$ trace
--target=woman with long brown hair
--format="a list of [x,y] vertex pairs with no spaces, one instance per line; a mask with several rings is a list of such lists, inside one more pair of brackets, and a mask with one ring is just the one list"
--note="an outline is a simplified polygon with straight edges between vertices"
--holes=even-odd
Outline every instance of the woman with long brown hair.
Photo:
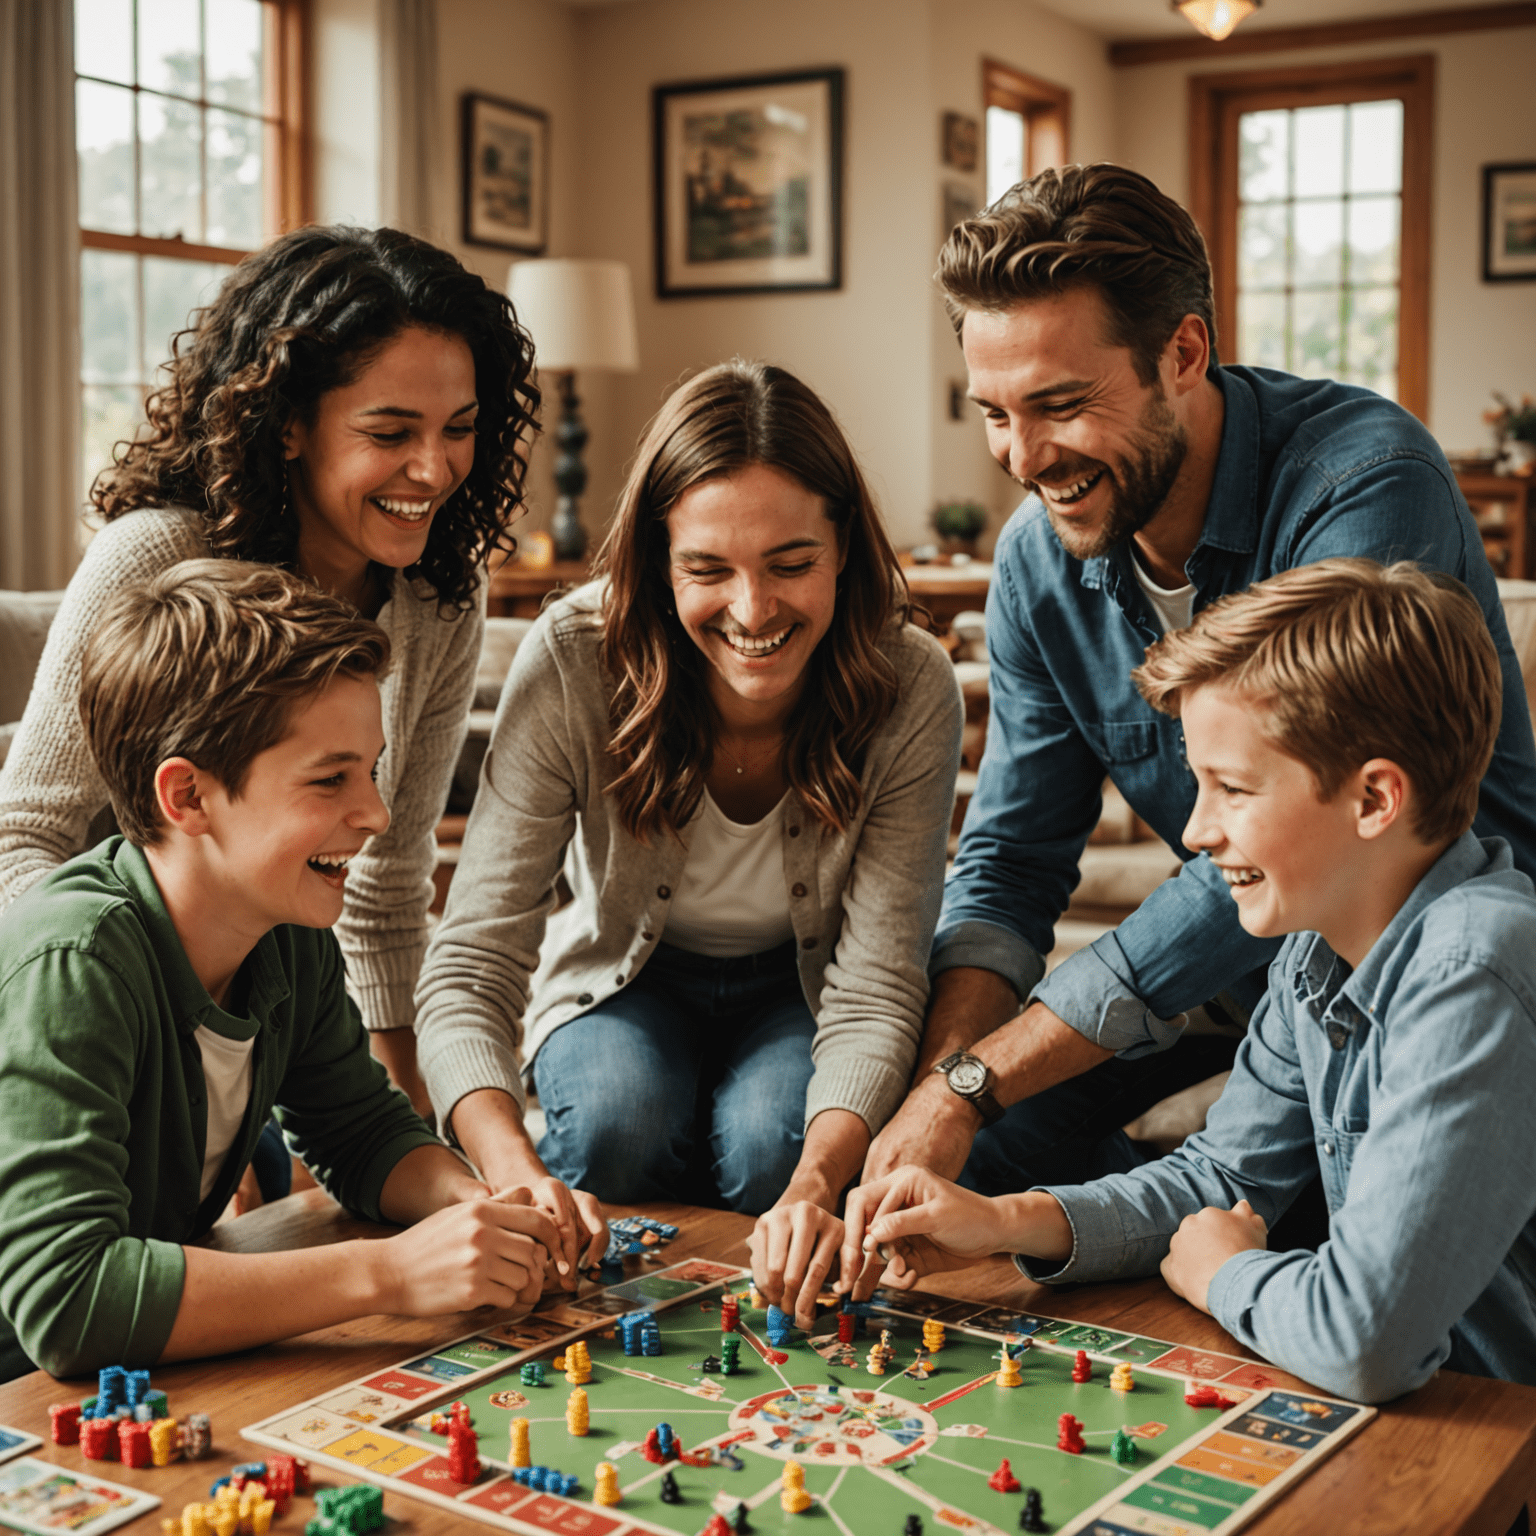
[[[375,773],[393,823],[344,868],[315,868],[313,879],[346,884],[339,934],[351,989],[377,1055],[423,1109],[427,1100],[415,1072],[413,991],[426,941],[433,840],[467,724],[482,636],[484,564],[519,508],[538,402],[532,348],[505,298],[447,253],[399,231],[306,227],[279,238],[240,263],[177,339],[161,385],[147,400],[147,422],[91,489],[101,524],[59,608],[22,722],[0,778],[0,909],[87,844],[89,827],[108,802],[77,713],[81,653],[104,605],[126,582],[205,556],[274,563],[305,575],[387,629],[395,662],[381,685],[387,746]],[[265,1192],[282,1192],[288,1155],[273,1141]]]
[[[423,966],[417,1024],[420,1065],[441,1120],[495,1188],[553,1176],[572,1189],[580,1223],[597,1232],[596,1202],[691,1197],[760,1215],[753,1255],[771,1296],[806,1319],[842,1230],[834,1212],[876,1132],[904,1095],[922,1026],[963,716],[953,670],[937,641],[906,622],[906,593],[894,554],[847,440],[814,392],[777,367],[739,362],[713,367],[676,390],[647,431],[599,559],[600,580],[550,608],[521,645],[506,685],[448,906]],[[523,1123],[524,1072],[536,1085],[548,1128],[536,1149]],[[562,869],[574,899],[551,915]]]

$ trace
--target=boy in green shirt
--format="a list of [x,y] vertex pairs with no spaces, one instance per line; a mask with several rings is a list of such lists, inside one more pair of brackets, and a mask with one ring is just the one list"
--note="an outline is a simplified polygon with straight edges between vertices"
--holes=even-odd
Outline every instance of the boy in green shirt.
[[[557,1233],[520,1190],[494,1197],[430,1131],[370,1056],[331,928],[341,911],[347,860],[389,823],[371,776],[384,745],[377,678],[388,663],[388,637],[345,605],[276,567],[210,559],[185,563],[122,595],[104,616],[82,660],[81,718],[123,834],[64,864],[19,900],[0,923],[0,1381],[38,1364],[59,1376],[228,1352],[374,1313],[437,1315],[485,1305],[529,1307],[538,1296]],[[392,1238],[285,1253],[236,1255],[183,1246],[209,1230],[236,1188],[273,1111],[291,1147],[348,1211],[408,1228]]]

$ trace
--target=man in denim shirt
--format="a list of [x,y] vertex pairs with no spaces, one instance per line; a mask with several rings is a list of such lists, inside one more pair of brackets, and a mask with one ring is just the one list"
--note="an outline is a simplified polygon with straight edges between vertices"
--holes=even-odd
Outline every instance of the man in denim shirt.
[[989,1191],[1132,1168],[1140,1159],[1117,1128],[1166,1095],[1229,1064],[1233,1045],[1216,1033],[1180,1040],[1190,1012],[1241,1025],[1261,996],[1278,943],[1244,933],[1211,860],[1194,854],[1125,921],[1042,980],[1055,922],[1068,902],[1107,774],[1140,816],[1176,849],[1195,797],[1176,721],[1156,716],[1129,681],[1147,646],[1215,600],[1284,569],[1340,555],[1414,560],[1464,581],[1486,616],[1504,678],[1504,719],[1481,793],[1475,831],[1508,840],[1515,867],[1536,875],[1536,755],[1523,685],[1483,546],[1436,441],[1408,412],[1363,388],[1216,363],[1210,266],[1190,216],[1137,173],[1100,164],[1042,173],[951,234],[939,270],[995,456],[1031,494],[1000,535],[988,608],[991,710],[987,747],[934,941],[932,998],[912,1092],[869,1151],[867,1178],[912,1161]]
[[[1383,1401],[1419,1386],[1440,1366],[1536,1385],[1536,1148],[1528,1129],[1536,1088],[1536,892],[1503,843],[1468,831],[1499,722],[1500,666],[1477,603],[1464,588],[1412,566],[1336,560],[1286,572],[1206,610],[1191,628],[1161,641],[1137,676],[1149,701],[1183,720],[1199,794],[1184,839],[1212,863],[1245,933],[1283,942],[1227,1087],[1203,1130],[1167,1159],[1081,1187],[1054,1187],[986,1199],[912,1166],[855,1191],[849,1200],[842,1287],[879,1278],[864,1253],[884,1247],[895,1285],[1005,1247],[1032,1279],[1066,1282],[1162,1272],[1171,1287],[1262,1356],[1318,1386],[1356,1400]],[[1266,1231],[1321,1164],[1330,1233],[1318,1251],[1267,1251]]]

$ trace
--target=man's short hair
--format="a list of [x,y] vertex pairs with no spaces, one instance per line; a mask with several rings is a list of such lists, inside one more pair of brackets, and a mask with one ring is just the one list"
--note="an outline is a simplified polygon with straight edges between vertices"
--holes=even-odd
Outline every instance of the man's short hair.
[[1143,386],[1156,380],[1160,356],[1187,314],[1202,319],[1210,339],[1210,367],[1216,366],[1216,331],[1211,266],[1203,237],[1190,214],[1143,175],[1112,163],[1053,168],[1013,187],[982,213],[955,226],[942,249],[936,276],[957,334],[968,311],[1003,313],[1019,303],[1090,285],[1102,291],[1110,322],[1112,345],[1128,347]]
[[1265,734],[1312,772],[1324,801],[1334,796],[1345,777],[1373,758],[1387,758],[1405,769],[1414,787],[1412,830],[1428,845],[1451,841],[1472,826],[1480,783],[1491,760],[1501,720],[1502,675],[1483,612],[1472,594],[1456,579],[1405,561],[1386,566],[1367,559],[1336,558],[1284,571],[1203,610],[1188,628],[1172,632],[1152,646],[1131,678],[1152,707],[1176,717],[1189,691],[1217,682],[1254,698],[1267,715]]
[[181,756],[215,777],[232,797],[239,795],[255,757],[285,738],[295,707],[339,676],[378,676],[389,665],[389,636],[345,602],[281,567],[220,559],[186,561],[119,593],[107,607],[83,652],[79,709],[87,740],[124,836],[141,847],[156,844],[163,832],[153,779],[159,763]]

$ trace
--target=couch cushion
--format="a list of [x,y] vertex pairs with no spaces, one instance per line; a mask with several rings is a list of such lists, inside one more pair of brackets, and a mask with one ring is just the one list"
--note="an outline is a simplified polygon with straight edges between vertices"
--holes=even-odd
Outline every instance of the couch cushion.
[[62,591],[21,592],[0,590],[0,724],[18,721],[23,713],[50,626],[63,595]]

